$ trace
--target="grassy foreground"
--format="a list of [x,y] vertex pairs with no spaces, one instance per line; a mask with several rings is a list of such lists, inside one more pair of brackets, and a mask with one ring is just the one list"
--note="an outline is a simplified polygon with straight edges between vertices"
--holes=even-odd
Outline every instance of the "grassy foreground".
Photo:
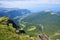
[[[9,27],[6,25],[1,25],[0,23],[0,40],[29,40],[29,35],[23,34],[19,34],[21,35],[16,34],[16,29],[14,28],[10,25]],[[33,40],[37,40],[34,36],[33,39]]]

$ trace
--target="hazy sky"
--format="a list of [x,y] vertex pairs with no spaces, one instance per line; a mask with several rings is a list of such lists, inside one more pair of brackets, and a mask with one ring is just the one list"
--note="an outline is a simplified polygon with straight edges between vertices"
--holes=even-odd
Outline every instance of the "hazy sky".
[[30,9],[36,11],[42,9],[40,10],[45,9],[51,9],[55,10],[55,9],[59,10],[60,8],[60,0],[0,0],[0,9],[1,7],[4,8],[19,8],[23,9],[21,8],[26,9]]

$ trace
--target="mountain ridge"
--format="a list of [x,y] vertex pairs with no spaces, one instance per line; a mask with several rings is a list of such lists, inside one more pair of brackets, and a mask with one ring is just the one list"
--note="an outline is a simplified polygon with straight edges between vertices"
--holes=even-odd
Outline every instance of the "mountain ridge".
[[0,8],[0,17],[5,16],[6,16],[15,20],[16,18],[18,20],[19,19],[23,17],[24,17],[28,16],[31,12],[31,11],[27,9],[23,9],[13,8]]

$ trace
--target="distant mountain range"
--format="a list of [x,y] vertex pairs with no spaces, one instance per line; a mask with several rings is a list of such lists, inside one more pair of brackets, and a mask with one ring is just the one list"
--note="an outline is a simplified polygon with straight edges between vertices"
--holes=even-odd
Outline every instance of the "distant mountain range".
[[6,16],[13,19],[18,20],[18,19],[23,18],[29,15],[30,13],[31,15],[31,11],[27,9],[23,9],[13,8],[0,8],[0,17],[5,16]]
[[[50,10],[44,10],[44,11],[38,12],[33,14],[34,14],[25,18],[24,21],[26,21],[26,22],[32,22],[32,23],[44,23],[44,22],[46,23],[51,21],[51,22],[54,22],[54,23],[57,21],[59,22],[60,19],[60,12],[54,12]],[[54,21],[55,21],[55,22]]]

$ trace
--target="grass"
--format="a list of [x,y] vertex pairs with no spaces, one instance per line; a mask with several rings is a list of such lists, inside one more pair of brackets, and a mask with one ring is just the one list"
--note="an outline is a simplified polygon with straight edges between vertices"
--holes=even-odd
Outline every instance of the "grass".
[[[4,25],[0,25],[0,40],[29,40],[29,35],[25,34],[19,34],[21,35],[16,34],[16,29],[15,29],[10,25],[11,26]],[[37,40],[36,37],[33,37],[33,40]]]

